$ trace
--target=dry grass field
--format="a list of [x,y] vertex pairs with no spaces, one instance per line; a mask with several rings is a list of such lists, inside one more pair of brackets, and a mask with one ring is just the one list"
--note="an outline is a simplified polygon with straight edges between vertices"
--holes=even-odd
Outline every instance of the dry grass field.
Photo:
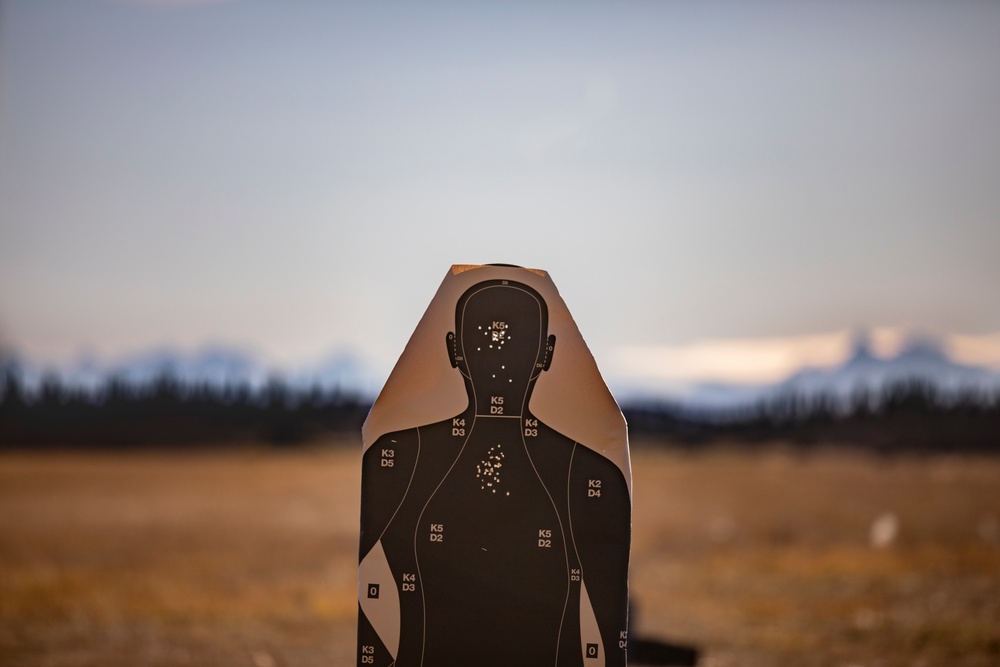
[[[0,665],[28,666],[244,665],[252,667],[352,665],[356,608],[356,565],[360,450],[354,442],[292,450],[247,449],[178,453],[0,453]],[[1000,664],[1000,458],[882,458],[827,449],[803,455],[777,445],[752,453],[717,447],[696,454],[663,449],[634,442],[634,524],[632,594],[637,610],[637,635],[700,647],[703,666],[995,666]],[[883,545],[872,546],[872,524]]]

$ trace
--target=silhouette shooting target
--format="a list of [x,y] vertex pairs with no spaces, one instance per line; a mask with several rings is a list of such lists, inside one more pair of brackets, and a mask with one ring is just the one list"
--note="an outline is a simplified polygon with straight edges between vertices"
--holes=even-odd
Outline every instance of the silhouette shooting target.
[[447,275],[404,350],[364,425],[359,582],[358,664],[382,667],[450,667],[455,665],[621,667],[626,663],[627,577],[630,541],[631,483],[625,422],[561,297],[545,272],[506,266],[455,266]]

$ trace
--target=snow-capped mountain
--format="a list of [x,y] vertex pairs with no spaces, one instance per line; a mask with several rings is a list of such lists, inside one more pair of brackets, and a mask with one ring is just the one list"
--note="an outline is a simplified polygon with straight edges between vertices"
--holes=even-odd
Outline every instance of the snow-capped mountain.
[[808,396],[824,394],[846,399],[860,391],[877,394],[891,386],[903,383],[919,383],[929,386],[943,396],[953,395],[960,392],[994,392],[1000,390],[1000,375],[988,369],[961,364],[949,359],[942,347],[931,339],[913,337],[895,356],[884,358],[875,356],[866,337],[861,335],[856,338],[851,356],[840,366],[827,369],[803,369],[772,388],[773,391]]
[[[187,352],[172,348],[158,348],[105,364],[88,354],[63,367],[46,366],[32,362],[9,351],[0,351],[0,372],[15,374],[28,392],[40,387],[44,378],[52,377],[64,385],[93,391],[113,377],[138,386],[166,376],[185,383],[219,387],[240,385],[259,389],[275,378],[299,389],[336,390],[374,399],[389,372],[354,351],[340,350],[316,362],[289,368],[271,367],[245,349],[233,346],[214,345]],[[809,398],[823,396],[848,400],[863,390],[874,396],[897,384],[918,382],[930,387],[944,397],[962,392],[974,392],[993,397],[1000,395],[1000,373],[984,368],[961,364],[949,359],[942,347],[928,338],[913,338],[892,357],[876,357],[865,334],[857,336],[851,354],[845,362],[835,367],[801,369],[779,383],[757,385],[706,383],[689,386],[684,392],[668,395],[654,389],[629,384],[627,377],[611,382],[620,401],[631,403],[667,398],[677,405],[698,410],[729,410],[777,397],[793,395]]]
[[[961,364],[950,359],[941,345],[929,338],[913,337],[894,355],[881,357],[874,354],[867,336],[863,333],[856,335],[850,355],[843,363],[832,367],[800,369],[780,382],[765,384],[731,384],[715,382],[690,385],[670,395],[671,401],[681,407],[701,411],[730,410],[781,397],[796,396],[806,398],[826,397],[848,402],[862,391],[875,398],[891,387],[916,383],[929,387],[942,398],[967,393],[988,397],[1000,396],[1000,374],[992,369]],[[654,391],[624,392],[626,402],[659,398]]]
[[11,352],[0,354],[0,373],[15,375],[27,391],[35,392],[48,377],[65,386],[90,391],[98,389],[111,379],[135,386],[145,385],[165,377],[184,383],[217,388],[243,386],[258,389],[275,379],[299,389],[337,390],[373,398],[379,390],[385,378],[359,355],[348,351],[337,352],[318,362],[290,368],[279,368],[267,364],[251,352],[235,346],[212,345],[189,351],[168,347],[155,348],[109,362],[102,362],[92,355],[83,355],[73,362],[62,366],[37,364]]

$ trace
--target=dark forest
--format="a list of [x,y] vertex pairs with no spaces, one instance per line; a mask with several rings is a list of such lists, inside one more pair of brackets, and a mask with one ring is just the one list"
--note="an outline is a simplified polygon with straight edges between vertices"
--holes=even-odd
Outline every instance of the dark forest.
[[[142,386],[111,379],[93,391],[69,387],[51,379],[29,392],[13,372],[0,379],[0,446],[11,448],[90,447],[185,447],[263,442],[284,447],[332,436],[358,434],[372,399],[345,391],[294,388],[276,379],[258,389],[242,385],[222,387],[183,383],[167,375]],[[892,384],[879,393],[860,391],[846,400],[831,395],[808,398],[788,393],[730,410],[694,409],[665,401],[631,402],[622,406],[631,434],[684,447],[698,447],[721,441],[752,445],[780,440],[805,448],[821,444],[859,447],[885,453],[923,451],[1000,452],[1000,395],[973,392],[943,396],[927,383],[911,382]]]

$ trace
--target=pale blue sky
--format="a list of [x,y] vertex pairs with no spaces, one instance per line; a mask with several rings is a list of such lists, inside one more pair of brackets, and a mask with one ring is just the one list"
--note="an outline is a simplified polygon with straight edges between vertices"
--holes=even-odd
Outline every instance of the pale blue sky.
[[354,349],[388,369],[452,263],[508,262],[549,270],[603,369],[612,374],[623,349],[682,349],[709,341],[797,340],[868,325],[1000,339],[1000,2],[789,2],[477,3],[169,2],[4,0],[0,20],[0,340],[39,360],[66,360],[86,349],[106,359],[164,342],[190,348],[209,341],[247,345],[278,364],[301,363],[338,349]]

